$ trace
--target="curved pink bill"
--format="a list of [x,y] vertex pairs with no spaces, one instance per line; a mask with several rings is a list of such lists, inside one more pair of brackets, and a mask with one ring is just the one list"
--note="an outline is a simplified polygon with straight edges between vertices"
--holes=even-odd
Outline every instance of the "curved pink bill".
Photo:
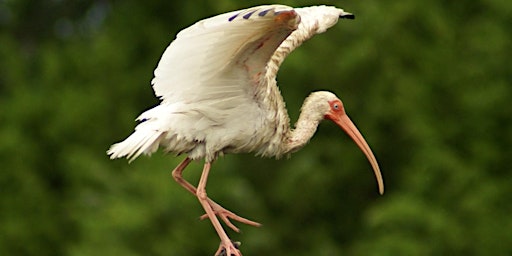
[[336,123],[339,126],[347,133],[363,152],[366,156],[373,168],[375,176],[376,177],[379,189],[379,193],[382,194],[384,193],[384,185],[382,176],[380,170],[379,166],[375,157],[369,146],[357,128],[346,114],[342,114],[330,119]]

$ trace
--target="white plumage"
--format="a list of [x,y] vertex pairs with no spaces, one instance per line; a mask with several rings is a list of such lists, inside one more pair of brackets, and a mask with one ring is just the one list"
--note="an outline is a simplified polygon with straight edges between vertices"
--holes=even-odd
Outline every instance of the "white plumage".
[[[148,154],[154,152],[161,144],[168,151],[179,154],[186,153],[193,159],[205,158],[208,162],[216,159],[216,154],[225,149],[230,149],[235,152],[246,151],[253,151],[266,156],[283,154],[277,145],[282,143],[280,138],[272,138],[273,135],[282,137],[285,129],[289,127],[289,121],[286,117],[283,123],[274,123],[281,120],[267,113],[277,106],[271,106],[260,101],[278,90],[275,86],[275,78],[278,66],[290,51],[315,34],[320,33],[336,23],[339,16],[347,13],[334,7],[320,6],[294,9],[290,7],[278,5],[269,5],[231,12],[200,21],[180,32],[164,53],[155,71],[155,76],[152,82],[155,94],[163,100],[160,105],[143,113],[137,120],[142,122],[133,134],[123,142],[113,145],[108,153],[114,158],[127,156],[132,160],[143,153]],[[299,14],[280,23],[275,21],[276,13],[293,10]],[[269,59],[286,37],[287,41],[277,52],[278,63],[274,62],[268,67]],[[288,37],[297,27],[301,28]],[[264,94],[259,96],[255,98],[254,94]],[[260,43],[264,43],[263,47],[259,48]],[[286,112],[279,115],[287,116]],[[260,140],[267,137],[267,141]]]
[[[238,230],[227,218],[231,218],[252,225],[258,224],[239,217],[207,198],[204,189],[211,163],[222,153],[254,152],[263,156],[281,156],[295,151],[305,145],[313,135],[319,122],[326,118],[335,122],[349,134],[362,149],[372,164],[382,194],[383,188],[382,177],[374,156],[361,135],[346,115],[340,100],[331,92],[314,92],[306,99],[295,128],[290,130],[290,121],[275,79],[279,67],[287,55],[306,40],[317,34],[325,31],[336,23],[339,18],[353,18],[353,15],[335,7],[319,6],[296,8],[280,5],[265,5],[227,13],[199,21],[178,33],[175,39],[164,52],[154,74],[152,83],[155,93],[161,100],[161,104],[141,114],[137,119],[140,123],[133,134],[123,141],[113,145],[108,151],[111,158],[127,157],[132,160],[143,154],[151,154],[161,146],[174,154],[186,154],[187,158],[173,171],[173,177],[183,186],[198,197],[222,240],[218,253],[226,249],[226,255],[239,254],[227,237],[217,219],[216,214],[231,228]],[[192,159],[205,159],[205,165],[200,183],[197,189],[181,177],[181,173]]]

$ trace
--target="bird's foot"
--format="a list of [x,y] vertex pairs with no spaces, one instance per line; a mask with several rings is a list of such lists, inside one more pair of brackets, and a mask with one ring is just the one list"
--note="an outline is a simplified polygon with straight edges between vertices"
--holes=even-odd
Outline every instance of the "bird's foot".
[[241,252],[238,250],[241,243],[239,242],[232,242],[230,241],[228,245],[224,245],[224,244],[222,241],[221,243],[219,247],[219,248],[215,254],[215,256],[242,256]]
[[[245,218],[241,217],[226,209],[221,206],[212,200],[210,198],[208,201],[212,209],[217,216],[229,227],[236,232],[237,232],[241,231],[229,220],[231,219],[249,225],[257,227],[260,227],[261,225],[260,223],[249,220]],[[209,217],[206,213],[199,218],[203,220]]]

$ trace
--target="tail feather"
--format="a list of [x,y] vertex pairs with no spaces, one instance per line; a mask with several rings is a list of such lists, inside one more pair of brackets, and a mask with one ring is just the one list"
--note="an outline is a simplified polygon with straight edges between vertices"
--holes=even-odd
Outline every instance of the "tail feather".
[[126,157],[130,162],[132,161],[143,153],[149,155],[157,150],[164,132],[152,130],[144,129],[136,129],[135,132],[123,141],[112,145],[107,152],[111,159]]

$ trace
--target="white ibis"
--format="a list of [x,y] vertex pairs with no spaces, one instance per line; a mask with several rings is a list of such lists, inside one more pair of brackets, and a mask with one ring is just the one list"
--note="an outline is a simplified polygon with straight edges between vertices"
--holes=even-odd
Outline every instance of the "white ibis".
[[[320,121],[324,119],[331,120],[343,129],[359,146],[370,162],[378,182],[379,192],[383,193],[384,185],[378,164],[368,144],[346,114],[341,100],[331,92],[319,91],[311,93],[304,102],[295,128],[291,128],[285,104],[276,84],[276,74],[280,65],[288,54],[314,35],[325,31],[336,23],[339,18],[355,18],[352,14],[335,7],[319,6],[296,8],[280,5],[265,5],[227,13],[202,20],[181,31],[165,51],[155,71],[152,83],[155,93],[161,100],[160,105],[146,111],[136,119],[140,122],[133,133],[123,141],[112,145],[108,152],[111,158],[127,157],[131,161],[143,153],[149,155],[162,146],[167,152],[188,155],[173,171],[172,175],[178,183],[197,197],[206,213],[202,218],[209,218],[222,241],[216,254],[242,255],[228,237],[217,217],[233,230],[238,231],[229,219],[256,226],[260,224],[238,216],[207,197],[206,184],[211,166],[218,156],[227,153],[241,153],[252,152],[265,157],[280,157],[296,151],[304,146],[314,134]],[[204,168],[197,188],[182,178],[182,172],[191,161],[204,158]]]

